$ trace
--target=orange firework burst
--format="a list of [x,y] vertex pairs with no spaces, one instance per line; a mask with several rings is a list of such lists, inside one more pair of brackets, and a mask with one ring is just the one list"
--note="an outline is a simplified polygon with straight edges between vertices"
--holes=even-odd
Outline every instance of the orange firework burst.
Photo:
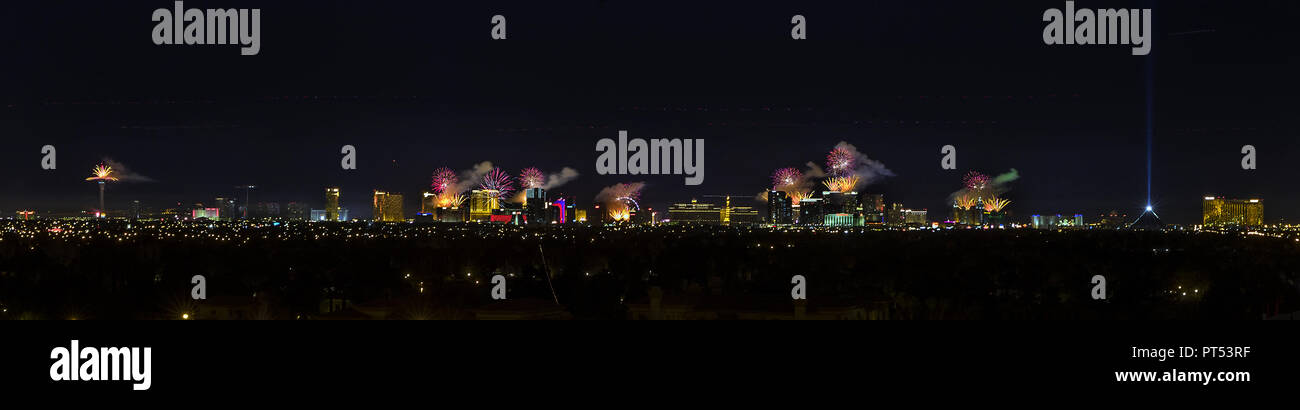
[[859,179],[857,176],[848,176],[844,177],[834,177],[824,182],[824,184],[829,190],[839,192],[850,192],[858,185]]
[[625,221],[630,220],[630,209],[626,208],[616,209],[611,208],[609,211],[610,218],[614,221]]
[[999,212],[1007,206],[1011,202],[1008,200],[994,197],[984,202],[984,209],[989,212]]
[[789,191],[788,194],[790,198],[793,205],[797,205],[803,200],[811,197],[812,192]]
[[959,208],[966,209],[971,209],[975,207],[978,203],[978,199],[970,196],[961,196],[956,199],[956,203]]
[[465,196],[449,191],[445,191],[438,195],[436,199],[437,205],[440,207],[458,207],[462,205],[465,200]]
[[87,181],[117,181],[118,179],[112,175],[113,173],[112,168],[103,164],[100,164],[91,170],[94,176],[86,178]]

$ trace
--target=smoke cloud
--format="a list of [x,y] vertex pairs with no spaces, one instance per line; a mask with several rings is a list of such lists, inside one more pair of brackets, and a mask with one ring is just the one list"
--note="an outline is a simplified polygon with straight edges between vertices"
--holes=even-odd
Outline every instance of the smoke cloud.
[[117,178],[119,182],[156,182],[156,180],[152,178],[135,172],[131,170],[122,163],[106,157],[107,158],[103,158],[103,163],[112,168],[113,176]]
[[595,202],[608,204],[614,201],[618,198],[628,196],[636,196],[645,186],[645,182],[633,182],[631,183],[625,183],[617,184],[603,188],[595,198]]
[[454,188],[456,193],[462,193],[476,188],[482,181],[483,177],[495,168],[491,161],[484,161],[475,165],[470,169],[461,171],[458,182]]
[[845,141],[841,141],[834,147],[844,149],[852,154],[856,162],[852,167],[854,169],[853,174],[859,178],[859,187],[869,185],[883,178],[895,176],[895,173],[886,167],[882,162],[871,159],[865,154],[861,152],[853,145]]
[[548,190],[557,188],[577,178],[579,174],[575,169],[568,167],[564,167],[560,172],[549,174],[545,183],[542,188]]

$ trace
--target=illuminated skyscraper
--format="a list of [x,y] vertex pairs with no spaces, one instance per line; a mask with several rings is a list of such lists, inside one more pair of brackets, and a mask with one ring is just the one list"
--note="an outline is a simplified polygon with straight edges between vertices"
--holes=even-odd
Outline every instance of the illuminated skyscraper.
[[432,192],[422,192],[421,200],[420,213],[434,213],[437,207],[437,195]]
[[390,193],[385,191],[375,190],[373,201],[373,220],[381,222],[401,222],[405,220],[403,209],[403,195],[398,193]]
[[227,197],[217,197],[215,200],[215,206],[219,209],[220,215],[217,217],[210,217],[210,219],[218,220],[230,220],[234,218],[234,216],[238,214],[237,210],[238,208],[235,198]]
[[492,190],[472,190],[470,198],[470,212],[469,219],[472,221],[477,221],[481,222],[490,220],[497,202],[494,198],[498,191]]
[[1263,218],[1262,201],[1258,199],[1228,199],[1223,197],[1205,196],[1203,200],[1203,222],[1204,226],[1223,227],[1229,226],[1254,227],[1263,225]]
[[330,187],[326,189],[325,221],[340,221],[340,189],[337,187]]
[[802,225],[820,225],[824,223],[823,201],[822,198],[806,198],[801,200],[800,205],[798,224]]
[[[524,215],[527,223],[531,225],[545,224],[549,222],[547,217],[549,206],[546,196],[546,191],[541,188],[530,188],[525,190]],[[562,207],[563,202],[560,202]]]
[[773,190],[768,192],[768,213],[767,218],[769,223],[776,224],[789,224],[793,223],[793,211],[791,199],[787,193],[782,191]]

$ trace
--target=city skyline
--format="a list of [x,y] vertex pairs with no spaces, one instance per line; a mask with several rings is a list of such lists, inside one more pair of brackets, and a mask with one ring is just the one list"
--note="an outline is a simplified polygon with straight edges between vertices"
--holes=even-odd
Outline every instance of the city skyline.
[[[308,210],[324,210],[330,208],[329,191],[336,188],[339,206],[343,208],[349,208],[353,219],[384,219],[378,216],[370,218],[364,216],[377,215],[375,205],[380,203],[380,195],[392,196],[390,204],[395,204],[397,211],[389,210],[385,222],[399,222],[398,213],[404,219],[409,219],[423,212],[419,198],[432,192],[429,187],[416,191],[409,205],[404,197],[407,191],[374,188],[366,192],[357,193],[358,196],[374,193],[374,197],[352,197],[354,201],[349,204],[347,190],[334,187],[323,187],[326,193],[314,199],[285,200],[252,196],[251,192],[245,192],[246,200],[227,194],[218,194],[203,198],[153,203],[143,203],[133,198],[118,198],[107,203],[122,202],[128,204],[121,207],[108,206],[108,217],[137,212],[141,209],[157,214],[165,209],[182,210],[185,215],[192,208],[221,208],[222,219],[229,219],[232,212],[236,218],[290,217],[281,213],[269,214],[254,210],[254,208],[273,206],[278,209],[293,203]],[[735,200],[735,206],[741,206],[766,209],[769,205],[765,195],[773,188],[769,186],[756,196],[703,194],[681,199],[654,201],[666,204],[658,208],[667,211],[669,205],[696,201],[715,204],[723,200],[718,198],[727,197],[726,201]],[[1038,215],[1083,215],[1090,220],[1113,213],[1140,215],[1144,209],[1120,209],[1100,210],[1090,213],[1071,209],[1039,211],[1025,211],[1009,208],[1007,214],[1012,215],[1008,222],[1029,223]],[[96,206],[72,208],[66,206],[62,208],[56,206],[52,208],[18,207],[12,211],[20,217],[93,215],[99,210]],[[882,205],[897,205],[911,209],[930,211],[938,218],[931,220],[937,222],[955,220],[942,216],[961,199],[945,201],[944,205],[935,209],[911,206],[907,203],[884,198]],[[831,183],[833,177],[829,177],[809,178],[812,184],[819,185],[809,192],[815,197],[821,197],[830,186],[822,187],[822,182]],[[1207,193],[1196,199],[1201,200],[1216,198],[1222,200],[1263,202],[1261,197],[1245,197],[1237,198]],[[118,180],[108,173],[111,167],[96,168],[97,174],[83,180],[107,180],[114,183]],[[1270,217],[1264,214],[1255,218],[1268,224],[1285,223],[1285,217]],[[502,203],[522,204],[523,190],[519,194],[503,199]],[[884,195],[870,191],[869,185],[861,189],[854,189],[855,196]],[[1204,217],[1198,212],[1194,221],[1176,222],[1181,225],[1198,225]],[[594,196],[590,201],[576,201],[588,207],[602,203]],[[564,189],[556,189],[551,195],[559,194],[571,199],[575,196],[566,194]],[[0,218],[15,217],[0,209],[4,214]],[[996,200],[1010,204],[1010,200],[995,197]],[[950,192],[947,198],[954,198],[959,192]],[[228,205],[220,202],[230,201],[231,210],[226,210]],[[1006,204],[1001,204],[997,210],[1001,212]],[[1174,206],[1189,207],[1185,202]],[[237,186],[235,190],[243,190],[244,186]],[[967,176],[979,173],[972,170]],[[1156,210],[1169,209],[1167,205]],[[469,169],[463,173],[473,174]],[[25,212],[34,212],[34,214],[22,214]],[[102,163],[96,167],[104,167]],[[467,189],[464,194],[471,193]]]
[[[1251,9],[1199,14],[1198,1],[1160,5],[1152,54],[1140,57],[1110,49],[1061,49],[1041,44],[1041,8],[1010,5],[951,5],[939,16],[899,5],[799,6],[815,29],[806,43],[788,41],[789,5],[753,4],[743,21],[661,5],[609,4],[565,10],[529,5],[512,7],[518,34],[508,42],[490,42],[476,18],[455,19],[412,36],[415,20],[389,11],[334,4],[285,11],[293,5],[267,6],[266,43],[258,55],[238,59],[207,49],[159,48],[112,24],[146,14],[156,5],[88,5],[63,14],[72,23],[108,33],[89,40],[19,19],[1,28],[16,57],[32,64],[0,66],[6,92],[0,108],[0,132],[12,143],[0,159],[0,211],[87,208],[96,198],[81,179],[86,167],[111,158],[154,182],[116,182],[108,191],[109,208],[125,209],[132,199],[148,204],[203,201],[217,196],[243,199],[241,184],[257,184],[252,200],[317,203],[321,186],[340,186],[354,215],[369,215],[367,192],[387,188],[417,199],[434,169],[445,165],[459,171],[486,160],[508,170],[575,168],[581,175],[563,190],[588,204],[603,186],[644,181],[646,206],[658,208],[706,195],[755,195],[773,168],[802,166],[844,140],[895,173],[862,189],[918,209],[943,209],[954,179],[971,170],[995,174],[1017,168],[1022,176],[1008,196],[1014,214],[1141,212],[1147,201],[1146,167],[1151,166],[1152,203],[1166,222],[1191,223],[1200,219],[1195,200],[1205,195],[1265,198],[1270,220],[1300,220],[1300,194],[1284,184],[1300,167],[1293,161],[1295,125],[1286,115],[1291,88],[1278,82],[1294,66]],[[619,129],[643,138],[698,138],[708,142],[707,180],[700,186],[683,186],[679,176],[614,176],[595,173],[595,141],[614,137]],[[963,41],[906,21],[964,25],[962,18],[987,22]],[[471,16],[496,14],[483,6],[421,5],[408,7],[430,15]],[[357,170],[339,170],[339,146],[357,146]],[[39,169],[39,148],[58,147],[58,169]],[[1258,170],[1240,169],[1241,146],[1258,147]],[[940,169],[940,146],[957,147],[957,170]],[[11,40],[33,35],[48,40],[44,47]],[[1149,163],[1145,140],[1148,127],[1155,131]],[[134,62],[124,66],[97,64],[108,59]],[[38,15],[46,5],[17,6]],[[339,33],[317,39],[310,32]]]

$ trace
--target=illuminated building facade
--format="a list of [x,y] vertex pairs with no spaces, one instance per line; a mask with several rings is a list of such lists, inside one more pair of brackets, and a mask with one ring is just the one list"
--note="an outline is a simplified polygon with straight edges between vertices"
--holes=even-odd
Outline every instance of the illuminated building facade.
[[[215,198],[215,205],[220,211],[221,216],[227,219],[231,219],[238,214],[238,209],[236,201],[234,198],[217,197],[219,198]],[[208,218],[211,219],[217,220],[221,217]]]
[[861,196],[860,203],[861,213],[865,224],[885,223],[886,206],[883,198],[883,194],[865,194]]
[[921,226],[929,224],[928,215],[928,210],[918,210],[904,209],[904,224]]
[[833,214],[828,214],[824,216],[823,225],[828,226],[855,226],[857,221],[856,215],[844,213],[835,213]]
[[669,220],[674,223],[701,224],[721,224],[723,220],[723,215],[722,208],[710,203],[701,203],[694,199],[689,203],[682,203],[674,204],[669,207]]
[[822,198],[806,198],[800,201],[800,208],[798,214],[798,219],[797,223],[801,225],[819,225],[824,223],[823,203]]
[[[340,189],[337,187],[326,188],[326,195],[325,220],[332,221],[338,221],[342,220],[341,216],[340,199]],[[317,220],[314,217],[313,220]]]
[[[546,219],[547,223],[553,222],[562,224],[567,223],[579,222],[577,217],[578,213],[573,198],[569,197],[558,197],[547,209]],[[583,211],[583,216],[585,220],[585,211]]]
[[401,222],[405,220],[403,206],[403,194],[374,190],[373,209],[373,220],[381,222]]
[[768,192],[768,212],[767,219],[769,223],[781,225],[792,224],[794,219],[792,203],[791,199],[787,193],[782,191],[773,190]]
[[485,222],[490,221],[494,209],[498,207],[496,196],[498,191],[494,190],[472,190],[470,196],[469,221]]
[[733,206],[728,209],[730,224],[746,225],[761,224],[763,220],[762,216],[758,210],[748,206]]
[[285,208],[285,214],[284,216],[290,220],[305,220],[309,219],[310,210],[306,205],[295,202],[289,202]]
[[[547,224],[551,218],[548,218],[549,210],[553,207],[547,201],[545,189],[537,188],[530,188],[525,190],[524,210],[524,214],[527,224],[534,225]],[[563,201],[561,198],[560,205],[560,219],[563,219]]]
[[420,213],[429,214],[434,213],[436,208],[438,208],[437,203],[437,195],[432,192],[423,192],[421,196],[420,209]]
[[970,207],[964,207],[958,204],[954,203],[952,220],[957,223],[963,225],[985,225],[987,214],[984,209],[982,203],[977,203]]
[[1057,215],[1031,215],[1031,226],[1035,229],[1077,228],[1084,227],[1084,220],[1082,214],[1076,214],[1072,216]]
[[1206,196],[1203,200],[1203,225],[1211,227],[1255,227],[1263,225],[1263,205],[1260,199],[1230,199],[1222,197]]
[[439,207],[435,209],[434,216],[435,219],[440,222],[462,222],[466,221],[466,214],[467,208],[463,207]]
[[218,208],[197,208],[191,211],[191,219],[200,219],[219,220],[220,218],[221,210]]

